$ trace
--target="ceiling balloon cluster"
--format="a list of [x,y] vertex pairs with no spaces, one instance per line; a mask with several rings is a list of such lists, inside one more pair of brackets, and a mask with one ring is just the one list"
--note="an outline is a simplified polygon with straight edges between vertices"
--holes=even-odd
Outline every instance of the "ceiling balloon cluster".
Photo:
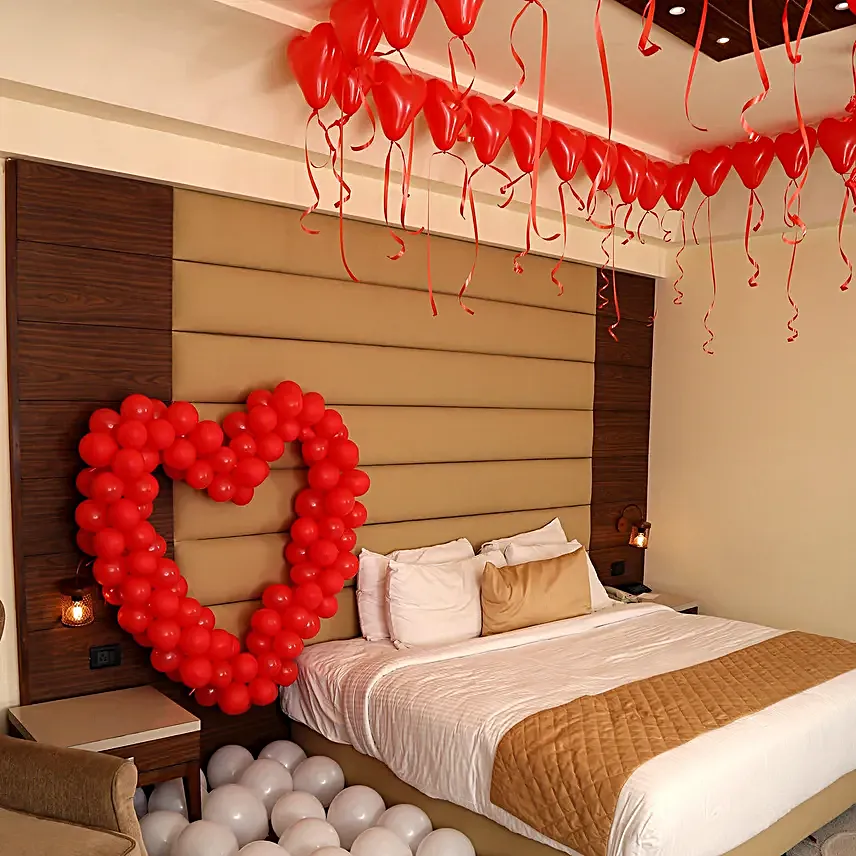
[[[348,274],[357,281],[346,260],[343,217],[350,190],[344,176],[345,128],[353,117],[363,113],[372,127],[370,139],[349,147],[356,152],[372,144],[379,131],[388,142],[384,187],[384,218],[388,227],[393,157],[397,151],[402,163],[398,223],[405,234],[417,123],[422,116],[438,156],[454,158],[463,168],[460,215],[471,220],[475,244],[473,266],[459,290],[460,305],[470,312],[463,299],[476,268],[479,235],[473,191],[478,175],[489,169],[501,179],[502,208],[511,204],[517,183],[527,182],[531,189],[524,249],[514,257],[514,270],[521,274],[533,231],[547,242],[562,239],[562,250],[551,277],[561,293],[562,287],[558,274],[567,249],[567,190],[589,222],[604,231],[601,306],[605,306],[620,212],[624,207],[623,242],[642,240],[642,222],[651,215],[669,242],[673,233],[662,225],[668,212],[678,212],[681,243],[676,259],[679,275],[674,284],[675,303],[681,303],[683,271],[680,260],[687,238],[685,206],[694,184],[703,198],[692,219],[692,236],[698,244],[697,220],[705,208],[714,297],[703,322],[708,335],[703,350],[712,354],[713,333],[708,323],[716,298],[716,276],[710,226],[710,203],[733,168],[749,193],[744,246],[752,271],[747,284],[757,286],[761,269],[751,254],[750,237],[762,227],[765,215],[758,190],[776,158],[790,181],[784,197],[785,241],[792,246],[791,273],[797,247],[807,232],[800,215],[800,197],[817,144],[843,179],[845,191],[839,226],[839,242],[849,196],[856,206],[856,97],[849,106],[846,118],[826,118],[816,130],[803,121],[795,80],[801,41],[811,4],[806,2],[801,25],[792,40],[784,16],[785,47],[794,70],[794,104],[797,129],[771,137],[758,134],[747,122],[746,112],[766,98],[770,87],[754,28],[751,0],[748,6],[753,45],[762,91],[744,106],[740,118],[747,137],[731,145],[693,152],[683,164],[668,163],[612,140],[612,94],[597,0],[594,27],[606,94],[608,135],[606,139],[549,119],[544,113],[549,16],[540,0],[525,0],[510,27],[510,48],[521,75],[504,99],[491,99],[475,92],[476,57],[467,40],[477,21],[484,0],[435,0],[449,31],[449,80],[425,77],[412,70],[405,55],[426,12],[428,0],[334,0],[329,20],[292,39],[287,55],[296,80],[311,111],[306,128],[316,123],[323,132],[339,191],[339,235],[341,255]],[[527,67],[515,45],[515,30],[524,13],[533,5],[540,14],[541,30],[537,111],[531,112],[511,104],[526,80]],[[562,217],[561,233],[542,235],[537,222],[538,187],[552,164]],[[650,40],[655,1],[648,0],[638,50],[649,57],[661,49]],[[318,209],[320,195],[307,142],[304,160],[315,200],[303,217]],[[472,79],[461,84],[453,48],[462,47],[472,67]],[[687,82],[686,105],[688,119],[692,81],[706,20],[703,14]],[[431,278],[430,235],[430,163],[427,226],[428,240],[428,286],[432,313],[437,314]],[[507,144],[518,172],[513,177],[496,163]],[[790,273],[786,293],[793,309],[788,339],[796,340],[798,311],[792,298]],[[600,193],[606,194],[610,215],[607,223],[594,220]],[[407,249],[403,238],[389,227],[396,246],[388,258],[398,261]],[[590,185],[586,200],[572,186],[582,167]],[[611,280],[617,321],[609,330],[615,339],[620,314],[614,276]],[[339,113],[326,125],[320,114],[333,101]],[[852,279],[852,265],[843,248],[839,251],[850,273],[841,287],[846,290]],[[631,212],[641,218],[631,229]]]

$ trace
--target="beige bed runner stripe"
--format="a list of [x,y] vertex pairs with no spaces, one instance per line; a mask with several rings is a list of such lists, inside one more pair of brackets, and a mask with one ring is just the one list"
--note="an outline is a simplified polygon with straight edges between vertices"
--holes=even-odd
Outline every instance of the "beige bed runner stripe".
[[794,631],[696,666],[634,682],[595,696],[585,696],[564,705],[532,715],[510,729],[500,743],[494,763],[491,792],[492,802],[548,837],[587,856],[605,856],[619,793],[629,777],[641,764],[704,733],[723,726],[856,668],[856,643]]

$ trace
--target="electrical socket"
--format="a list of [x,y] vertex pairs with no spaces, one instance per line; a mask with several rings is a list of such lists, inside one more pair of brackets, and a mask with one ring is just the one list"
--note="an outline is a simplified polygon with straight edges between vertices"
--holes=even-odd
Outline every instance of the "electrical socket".
[[119,643],[98,646],[94,646],[89,649],[90,659],[90,670],[120,666],[122,661],[121,647]]

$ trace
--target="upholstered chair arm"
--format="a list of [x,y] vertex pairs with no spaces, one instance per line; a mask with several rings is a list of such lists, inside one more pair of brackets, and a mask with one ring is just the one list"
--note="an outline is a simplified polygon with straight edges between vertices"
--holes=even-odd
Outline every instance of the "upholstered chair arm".
[[0,806],[10,809],[91,827],[123,833],[141,842],[141,833],[133,806],[133,798],[137,781],[137,772],[132,762],[109,755],[74,749],[64,749],[0,735]]

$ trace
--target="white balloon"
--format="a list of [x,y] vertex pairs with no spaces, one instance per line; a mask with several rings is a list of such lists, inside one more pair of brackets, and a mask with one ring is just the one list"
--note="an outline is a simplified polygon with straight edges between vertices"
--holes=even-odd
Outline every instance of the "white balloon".
[[265,839],[268,833],[268,817],[266,809],[259,798],[248,789],[236,784],[228,784],[217,788],[210,793],[203,808],[203,819],[228,827],[234,834],[241,847],[253,841]]
[[271,759],[260,759],[255,761],[246,769],[238,780],[238,784],[247,788],[259,798],[264,805],[269,816],[278,799],[287,793],[293,790],[292,776],[284,766],[275,760]]
[[168,811],[154,811],[141,818],[140,823],[143,841],[149,856],[169,856],[172,846],[181,833],[188,825],[187,819],[179,813]]
[[271,813],[271,824],[277,836],[282,836],[285,831],[299,821],[305,818],[314,818],[322,820],[326,819],[325,809],[319,800],[313,795],[305,792],[293,791],[281,797],[276,803]]
[[150,795],[148,805],[149,811],[162,811],[177,812],[187,817],[187,810],[183,782],[180,778],[158,783]]
[[205,772],[200,768],[200,786],[204,795],[208,793],[208,782],[206,778]]
[[432,823],[426,813],[416,806],[408,804],[400,804],[386,810],[379,820],[377,825],[389,829],[408,845],[414,855],[423,840],[432,830]]
[[410,848],[390,830],[382,827],[375,827],[365,831],[359,835],[351,848],[351,856],[411,856]]
[[252,755],[246,748],[232,744],[228,744],[215,751],[209,761],[207,769],[208,780],[212,790],[226,784],[236,783],[241,774],[245,771],[254,760]]
[[386,808],[384,801],[376,791],[366,786],[359,785],[346,788],[333,798],[327,814],[327,820],[336,830],[339,835],[342,847],[350,848],[359,834],[376,825]]
[[417,856],[475,856],[475,849],[467,836],[457,830],[449,828],[443,828],[431,832],[423,841],[417,850]]
[[275,843],[268,841],[256,841],[248,844],[239,851],[239,856],[289,856],[286,852]]
[[206,820],[201,820],[190,824],[183,830],[173,845],[169,856],[235,856],[238,852],[238,844],[234,834],[229,828]]
[[287,770],[292,773],[306,758],[306,754],[302,748],[291,741],[279,740],[272,742],[263,748],[257,757],[260,759],[273,759],[285,766]]
[[340,843],[338,835],[333,827],[325,821],[315,818],[306,818],[299,821],[285,831],[279,841],[279,846],[286,849],[292,856],[310,856],[320,849],[326,847],[338,847]]
[[138,787],[135,791],[133,801],[135,812],[138,818],[144,817],[148,811],[148,801],[145,793],[142,788]]
[[293,780],[294,790],[307,792],[316,796],[325,808],[329,806],[336,795],[344,789],[345,783],[343,771],[336,761],[326,756],[313,756],[302,762],[293,773]]
[[312,856],[349,856],[348,851],[340,847],[324,847],[312,853]]

